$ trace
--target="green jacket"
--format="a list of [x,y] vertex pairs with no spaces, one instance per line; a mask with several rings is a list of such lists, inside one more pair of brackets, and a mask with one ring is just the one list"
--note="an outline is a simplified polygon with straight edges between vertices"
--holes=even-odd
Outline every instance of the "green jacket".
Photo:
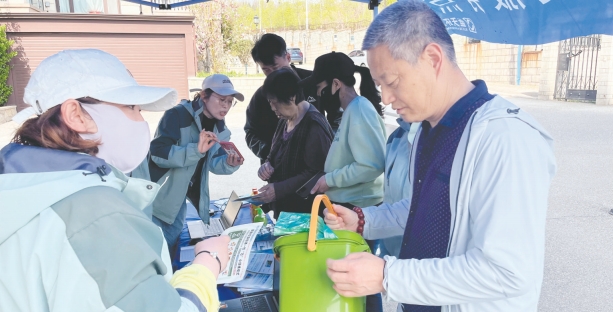
[[77,311],[151,312],[217,311],[218,305],[215,276],[203,266],[194,265],[176,272],[173,277],[167,245],[161,230],[141,210],[151,203],[160,187],[153,182],[127,177],[98,158],[83,154],[10,143],[0,151],[0,268],[0,311],[20,312]]
[[[174,222],[181,206],[186,199],[186,195],[199,161],[206,156],[200,175],[196,175],[195,179],[200,179],[200,198],[198,203],[193,203],[197,208],[200,216],[205,223],[209,223],[209,191],[208,184],[209,172],[220,175],[228,175],[238,170],[239,166],[233,167],[226,163],[227,154],[217,143],[205,154],[201,154],[198,150],[199,135],[202,130],[200,116],[203,110],[201,101],[191,101],[183,100],[180,104],[166,111],[159,123],[154,139],[151,143],[149,167],[151,179],[162,186],[158,195],[153,203],[153,215],[165,222],[170,224]],[[220,120],[216,125],[214,131],[220,141],[230,141],[231,132],[226,128],[224,120]]]

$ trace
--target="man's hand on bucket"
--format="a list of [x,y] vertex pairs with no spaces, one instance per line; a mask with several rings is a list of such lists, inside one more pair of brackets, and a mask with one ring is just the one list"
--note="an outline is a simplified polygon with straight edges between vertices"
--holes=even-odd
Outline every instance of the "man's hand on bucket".
[[336,216],[329,212],[327,208],[324,211],[325,223],[333,230],[349,230],[355,232],[357,231],[358,223],[359,219],[357,214],[352,210],[340,205],[333,205],[334,211],[338,214]]
[[359,297],[379,293],[384,291],[383,284],[383,274],[386,261],[370,253],[364,252],[359,253],[353,253],[340,260],[327,259],[327,273],[334,284],[334,288],[341,296],[348,297]]

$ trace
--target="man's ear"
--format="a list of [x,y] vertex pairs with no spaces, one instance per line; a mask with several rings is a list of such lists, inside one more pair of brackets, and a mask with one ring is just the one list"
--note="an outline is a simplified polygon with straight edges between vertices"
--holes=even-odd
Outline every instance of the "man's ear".
[[78,133],[97,133],[98,131],[97,126],[93,119],[89,115],[81,106],[79,102],[73,99],[70,99],[61,104],[61,115],[64,122],[68,127]]
[[444,54],[443,50],[441,46],[435,43],[431,43],[427,45],[422,53],[421,57],[429,67],[431,67],[437,75],[442,67],[443,60],[444,58]]
[[288,52],[287,51],[285,55],[287,60],[290,65],[291,63],[291,54]]

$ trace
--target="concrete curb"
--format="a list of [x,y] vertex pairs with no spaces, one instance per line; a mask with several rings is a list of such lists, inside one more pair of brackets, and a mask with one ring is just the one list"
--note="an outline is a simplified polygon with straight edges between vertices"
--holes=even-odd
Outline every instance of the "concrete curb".
[[0,107],[0,124],[2,124],[11,120],[13,116],[15,116],[17,112],[16,111],[16,106],[2,106],[4,107]]

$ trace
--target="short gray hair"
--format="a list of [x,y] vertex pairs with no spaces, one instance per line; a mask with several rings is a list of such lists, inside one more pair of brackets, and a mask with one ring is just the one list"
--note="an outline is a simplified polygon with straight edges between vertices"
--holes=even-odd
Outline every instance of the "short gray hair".
[[446,56],[452,63],[456,63],[455,52],[453,42],[440,17],[422,0],[400,0],[383,10],[374,20],[369,27],[364,38],[362,48],[364,50],[369,50],[381,45],[387,46],[393,58],[405,60],[411,64],[415,64],[426,46],[431,43],[436,43],[441,46]]

